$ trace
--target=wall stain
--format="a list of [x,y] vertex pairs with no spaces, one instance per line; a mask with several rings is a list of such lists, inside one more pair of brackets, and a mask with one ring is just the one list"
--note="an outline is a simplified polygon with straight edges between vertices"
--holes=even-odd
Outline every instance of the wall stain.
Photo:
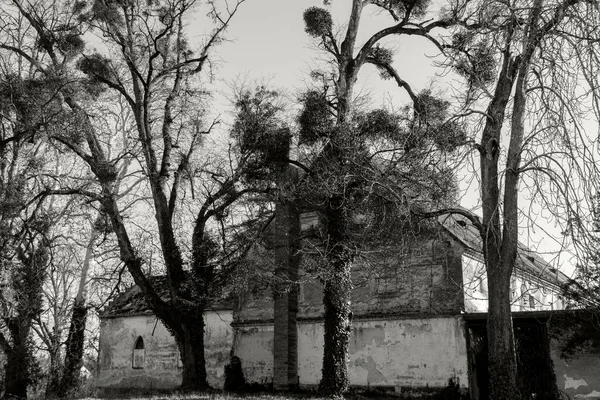
[[369,355],[367,359],[362,358],[358,359],[354,362],[354,365],[363,368],[368,371],[367,380],[367,384],[376,384],[388,382],[382,372],[377,369],[377,365],[373,357]]

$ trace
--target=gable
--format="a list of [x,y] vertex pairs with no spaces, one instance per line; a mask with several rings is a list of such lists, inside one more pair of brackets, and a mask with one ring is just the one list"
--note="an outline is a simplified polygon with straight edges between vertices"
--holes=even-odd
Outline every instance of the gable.
[[[538,254],[519,242],[516,262],[515,267],[515,274],[523,276],[530,280],[535,281],[542,285],[558,289],[570,280],[567,276],[553,267]],[[447,214],[442,216],[438,219],[442,227],[451,235],[465,247],[465,252],[474,259],[483,262],[483,258],[482,249],[483,245],[481,237],[477,229],[463,216],[456,214]]]

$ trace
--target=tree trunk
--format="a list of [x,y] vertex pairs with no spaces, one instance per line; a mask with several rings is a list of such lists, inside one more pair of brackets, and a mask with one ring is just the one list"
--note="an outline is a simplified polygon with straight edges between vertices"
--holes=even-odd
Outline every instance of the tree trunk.
[[[347,227],[348,221],[345,187],[340,193],[328,199],[328,205],[325,213],[328,233],[327,256],[329,270],[325,272],[323,297],[324,309],[324,350],[322,372],[322,378],[319,385],[319,390],[326,395],[341,396],[348,388],[348,346],[351,329],[351,294],[352,288],[351,269],[353,261],[353,255],[346,245],[348,237]],[[348,156],[344,153],[345,145],[343,144],[347,121],[351,113],[353,91],[360,65],[356,64],[353,54],[364,4],[362,0],[352,0],[352,8],[346,33],[340,48],[341,56],[338,62],[339,75],[336,83],[337,117],[335,132],[325,151],[325,158],[343,169]]]
[[487,328],[489,352],[488,367],[490,379],[490,399],[501,400],[518,399],[519,395],[517,387],[517,365],[513,326],[510,305],[510,275],[498,267],[496,270],[492,270],[493,280],[488,279],[489,299],[488,324]]
[[5,391],[2,399],[27,399],[27,389],[30,379],[29,363],[32,357],[29,352],[27,334],[24,334],[22,328],[17,321],[10,321],[11,329],[12,346],[6,355],[7,356],[5,368]]
[[512,266],[502,254],[503,248],[503,241],[500,223],[500,197],[499,172],[500,136],[508,103],[515,79],[519,61],[511,56],[509,45],[503,53],[503,61],[493,98],[488,107],[487,113],[489,117],[483,131],[480,148],[481,188],[483,219],[482,242],[489,288],[488,325],[488,342],[490,389],[490,400],[516,399],[516,357],[510,307],[510,281]]
[[72,390],[78,387],[79,383],[80,370],[82,365],[86,324],[87,318],[87,308],[84,301],[76,301],[73,307],[70,327],[66,345],[66,350],[63,374],[58,394],[62,397],[68,396]]
[[[100,236],[93,223],[91,230],[91,234],[87,245],[80,278],[78,290],[72,309],[71,322],[66,343],[66,349],[64,365],[58,393],[60,397],[68,396],[72,390],[76,388],[79,384],[80,369],[83,364],[83,354],[85,338],[85,331],[87,320],[87,279],[96,239]],[[100,221],[103,217],[99,214],[96,218],[96,222]]]
[[[517,361],[510,303],[510,282],[518,251],[518,199],[519,173],[525,125],[527,82],[532,56],[539,43],[540,38],[537,26],[543,4],[543,0],[536,0],[530,11],[529,20],[526,26],[522,54],[513,60],[506,55],[500,79],[490,109],[494,121],[487,123],[482,138],[482,148],[488,150],[481,156],[482,176],[482,196],[484,207],[484,229],[489,230],[483,235],[489,291],[488,329],[490,394],[490,400],[510,400],[522,397],[517,385]],[[510,93],[514,84],[514,94],[510,135],[504,178],[503,218],[502,231],[500,236],[500,191],[498,175],[498,158],[501,126]],[[496,150],[490,158],[488,152],[493,144]]]
[[45,398],[54,398],[58,396],[61,376],[61,369],[59,357],[59,339],[55,335],[50,338],[52,346],[49,349],[50,366],[49,367],[48,381],[45,394]]
[[183,367],[181,388],[187,390],[204,390],[210,387],[207,381],[207,375],[205,362],[204,341],[204,318],[202,308],[183,316],[179,332],[174,334],[179,348],[181,360]]
[[344,244],[344,239],[346,235],[347,217],[343,204],[344,199],[339,196],[330,200],[330,204],[327,211],[329,240],[328,257],[330,271],[326,271],[327,275],[324,281],[324,291],[323,298],[325,314],[324,319],[324,340],[323,373],[319,388],[323,394],[336,396],[342,395],[348,388],[348,377],[347,364],[348,346],[351,329],[351,296],[352,286],[351,277],[352,255],[350,251]]

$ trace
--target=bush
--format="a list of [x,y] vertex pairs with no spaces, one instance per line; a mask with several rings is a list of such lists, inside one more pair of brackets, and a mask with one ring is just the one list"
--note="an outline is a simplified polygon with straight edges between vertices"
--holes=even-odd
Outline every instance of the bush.
[[243,372],[242,368],[241,359],[236,356],[232,356],[229,363],[224,367],[224,373],[225,377],[224,388],[225,391],[234,392],[240,392],[244,390],[246,385],[246,381]]
[[466,392],[461,391],[458,379],[450,378],[448,382],[448,385],[433,397],[434,400],[467,400],[470,398]]

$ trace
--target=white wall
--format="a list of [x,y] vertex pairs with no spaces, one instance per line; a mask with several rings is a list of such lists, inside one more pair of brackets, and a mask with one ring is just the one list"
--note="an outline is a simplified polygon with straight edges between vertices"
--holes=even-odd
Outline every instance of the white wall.
[[234,355],[238,356],[241,360],[244,373],[247,382],[251,383],[255,382],[262,383],[272,382],[273,376],[273,362],[274,332],[272,324],[262,324],[258,325],[235,327],[234,351]]
[[[100,328],[98,388],[173,388],[180,385],[182,372],[178,349],[174,339],[161,322],[151,315],[102,319]],[[224,366],[229,360],[229,355],[233,340],[231,324],[232,320],[232,311],[213,311],[205,313],[205,332],[207,373],[209,384],[215,387],[222,387]],[[133,350],[136,339],[140,336],[143,338],[145,350],[144,369],[134,369],[132,363]]]
[[[563,309],[564,305],[556,289],[551,288],[537,280],[530,279],[520,271],[516,271],[513,275],[511,282],[511,307],[512,311],[530,311],[553,310]],[[463,280],[465,300],[465,312],[488,312],[488,305],[487,276],[485,270],[485,266],[482,262],[463,254],[462,258],[463,268]]]
[[[378,386],[442,387],[447,385],[449,378],[458,378],[461,386],[466,387],[468,383],[468,370],[465,338],[460,317],[441,318],[354,321],[352,334],[349,345],[350,350],[349,375],[351,385]],[[271,325],[237,327],[235,353],[241,358],[247,380],[251,382],[272,381],[273,346],[273,330]],[[300,385],[317,385],[321,378],[323,347],[323,323],[302,323],[298,324],[298,366]]]

